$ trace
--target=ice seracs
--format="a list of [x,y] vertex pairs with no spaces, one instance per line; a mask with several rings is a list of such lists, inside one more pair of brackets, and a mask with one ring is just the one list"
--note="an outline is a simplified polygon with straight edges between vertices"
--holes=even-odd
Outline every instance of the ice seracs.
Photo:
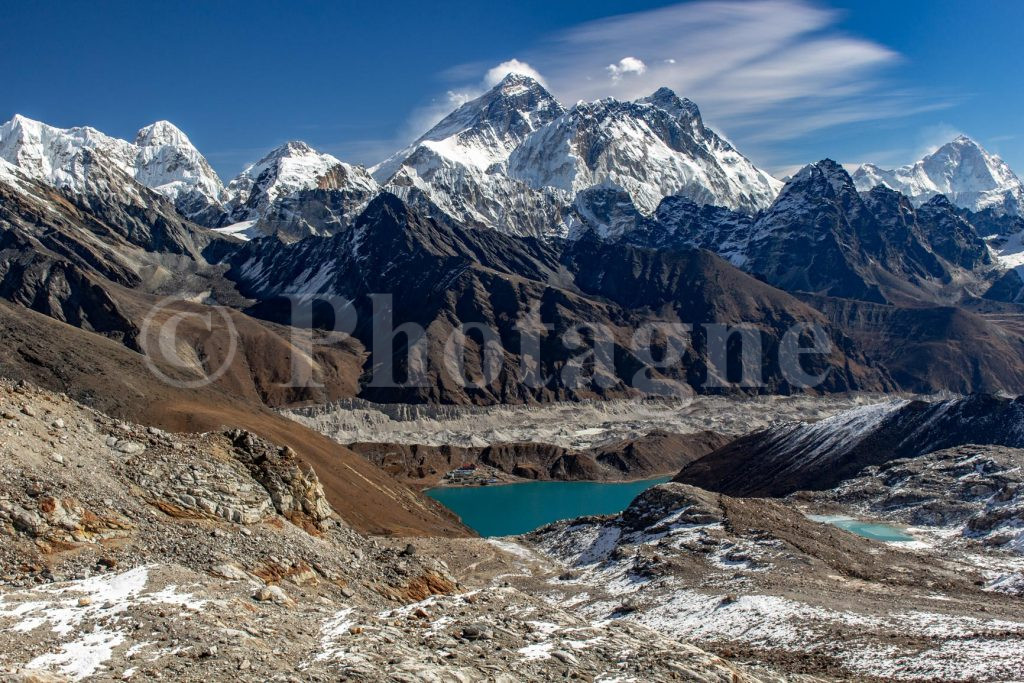
[[200,222],[216,221],[223,198],[224,189],[218,176],[182,131],[166,121],[158,122],[139,130],[134,143],[112,137],[90,127],[58,128],[16,114],[12,119],[0,127],[0,158],[18,167],[29,177],[57,187],[81,193],[87,191],[91,169],[97,162],[129,177],[167,197],[184,216]]
[[887,171],[873,164],[864,164],[852,175],[858,189],[866,191],[877,185],[883,185],[907,195],[918,205],[938,194],[945,194],[955,205],[975,211],[992,209],[998,213],[1020,215],[1024,210],[1024,184],[1001,158],[988,152],[979,144],[967,136],[961,135],[915,163]]

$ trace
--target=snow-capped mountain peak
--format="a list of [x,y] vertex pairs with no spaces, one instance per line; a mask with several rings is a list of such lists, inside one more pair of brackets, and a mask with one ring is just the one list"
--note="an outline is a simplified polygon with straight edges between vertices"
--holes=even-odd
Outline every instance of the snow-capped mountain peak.
[[680,194],[702,204],[715,204],[752,213],[771,204],[782,184],[769,174],[757,168],[717,134],[705,127],[695,104],[679,97],[669,89],[661,88],[651,95],[634,102],[626,102],[608,98],[589,103],[579,103],[565,114],[536,132],[514,151],[508,162],[509,175],[537,188],[550,187],[574,193],[609,181],[626,191],[641,212],[651,215],[663,197]]
[[699,120],[701,117],[698,105],[687,98],[680,98],[672,89],[665,87],[661,87],[650,95],[637,100],[637,103],[650,104],[673,115],[677,118],[695,119]]
[[195,149],[188,137],[178,127],[166,120],[160,120],[140,129],[136,134],[135,145],[149,147],[156,146],[171,146],[186,149]]
[[220,178],[203,156],[180,129],[167,121],[158,121],[139,130],[134,143],[137,149],[135,177],[139,182],[173,199],[178,210],[184,215],[204,223],[215,223],[223,213],[222,206],[225,196],[225,189]]
[[564,109],[537,80],[523,74],[509,74],[487,92],[459,107],[413,143],[372,169],[373,176],[390,191],[407,200],[415,202],[426,201],[466,224],[487,227],[515,234],[565,234],[563,215],[571,203],[571,197],[552,197],[552,192],[538,190],[508,176],[504,169],[509,155],[538,130],[564,113]]
[[304,189],[316,188],[318,179],[326,174],[330,168],[342,162],[331,155],[319,153],[302,141],[290,141],[274,149],[258,161],[244,169],[229,185],[229,193],[234,201],[243,204],[247,203],[254,192],[259,191],[268,203],[288,193]]
[[[509,74],[489,91],[456,109],[410,146],[373,168],[374,177],[400,196],[424,196],[448,214],[467,223],[519,234],[568,234],[571,230],[574,198],[589,188],[618,188],[643,216],[651,216],[663,198],[679,194],[701,204],[714,204],[753,213],[769,205],[783,184],[758,168],[703,123],[697,105],[664,87],[634,102],[606,98],[593,102],[580,102],[566,111],[537,80],[523,74]],[[595,205],[588,199],[586,207],[612,206],[603,201]],[[611,226],[591,225],[602,234]],[[584,211],[594,222],[601,220],[595,213]]]
[[882,185],[899,191],[909,196],[915,204],[921,204],[938,194],[944,194],[956,205],[975,211],[990,208],[999,213],[1018,215],[1024,214],[1024,185],[1005,162],[997,156],[990,153],[974,140],[961,134],[913,164],[890,170],[886,170],[872,164],[863,164],[853,176],[859,190],[867,190],[877,185]]
[[77,192],[87,192],[91,166],[99,157],[106,167],[124,174],[170,199],[184,216],[195,218],[220,211],[223,189],[220,179],[204,158],[181,131],[166,121],[157,122],[140,130],[134,143],[109,136],[91,127],[59,128],[16,114],[12,119],[0,127],[0,157],[19,168],[30,178]]
[[95,129],[88,127],[62,129],[16,114],[12,119],[0,127],[0,157],[19,168],[31,178],[45,182],[59,188],[63,187],[79,192],[84,191],[87,172],[83,157],[84,150],[98,152],[118,169],[130,175],[134,175],[133,165],[135,154],[134,146],[125,141],[107,136]]
[[303,141],[290,141],[274,149],[258,161],[245,169],[229,184],[227,192],[230,198],[230,215],[233,221],[251,221],[260,218],[272,204],[302,191],[318,189],[353,189],[363,193],[374,194],[380,189],[364,167],[350,165],[329,154],[319,152]]
[[[409,166],[421,176],[429,171],[430,157],[440,157],[449,163],[455,163],[483,171],[495,164],[505,161],[516,146],[537,129],[564,113],[564,109],[538,81],[527,75],[510,73],[491,89],[477,98],[462,105],[443,119],[413,143],[373,169],[374,177],[383,182],[388,180],[404,166]],[[428,150],[429,154],[416,154],[421,150]]]

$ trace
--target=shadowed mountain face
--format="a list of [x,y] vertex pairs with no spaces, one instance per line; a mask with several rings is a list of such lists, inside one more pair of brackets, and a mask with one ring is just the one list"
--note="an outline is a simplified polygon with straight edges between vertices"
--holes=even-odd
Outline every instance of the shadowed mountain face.
[[[183,264],[204,262],[201,253],[221,238],[184,220],[166,199],[134,181],[98,157],[92,161],[84,178],[89,194],[55,190],[37,181],[21,177],[8,183],[0,182],[0,296],[73,325],[117,339],[135,349],[136,321],[130,320],[109,290],[113,287],[140,288],[151,282],[180,277],[172,271],[196,269]],[[93,154],[86,149],[84,155],[90,159]]]
[[[413,322],[425,329],[429,364],[427,387],[373,387],[372,379],[364,384],[363,397],[379,401],[497,402],[637,394],[631,380],[643,367],[630,349],[634,331],[651,322],[692,324],[692,344],[676,367],[666,368],[660,377],[701,389],[709,377],[708,343],[703,323],[749,324],[761,341],[764,364],[763,391],[793,391],[777,362],[779,342],[795,324],[826,325],[826,318],[796,299],[742,273],[714,255],[697,250],[662,252],[586,239],[565,243],[514,238],[492,231],[468,230],[444,217],[428,217],[385,194],[373,202],[350,232],[325,240],[307,240],[291,246],[268,240],[246,245],[231,257],[228,277],[238,282],[242,294],[260,301],[251,312],[284,323],[292,312],[285,295],[345,298],[352,301],[357,322],[351,333],[368,348],[372,345],[372,294],[393,294],[393,324]],[[504,365],[496,381],[476,388],[458,386],[444,371],[443,347],[452,329],[463,323],[482,323],[495,331],[504,350]],[[831,352],[809,360],[807,372],[829,371],[822,390],[891,387],[885,373],[869,366],[846,337],[834,335]],[[580,353],[561,342],[565,334],[582,324],[606,329],[611,350],[605,375],[574,387],[562,370]],[[516,324],[536,318],[552,328],[540,338],[540,384],[525,383],[523,335]],[[371,358],[367,368],[388,364],[405,371],[409,346],[403,337],[397,349],[385,349],[391,356]],[[730,348],[734,364],[738,348]]]
[[782,289],[880,303],[917,306],[926,303],[955,303],[970,296],[981,297],[999,276],[984,240],[962,211],[939,195],[916,208],[907,197],[881,186],[860,194],[846,171],[833,161],[825,160],[805,167],[787,183],[774,203],[754,219],[715,207],[699,206],[678,197],[664,199],[652,221],[637,224],[638,230],[624,233],[624,240],[662,247],[678,244],[703,247],[721,254],[732,263]]
[[1012,310],[983,313],[952,306],[904,307],[827,297],[801,296],[804,301],[827,316],[833,326],[844,331],[866,355],[887,369],[896,383],[905,390],[926,393],[946,390],[962,393],[975,391],[1017,393],[1024,384],[1024,338],[1021,333],[1021,315]]
[[966,444],[986,444],[1016,447],[1024,446],[1024,398],[1009,399],[983,394],[933,403],[897,401],[855,409],[815,423],[794,423],[784,424],[743,437],[684,467],[674,481],[736,496],[784,496],[799,490],[821,490],[833,487],[869,466]]
[[[192,290],[222,301],[242,301],[204,256],[232,248],[230,241],[180,218],[165,200],[131,180],[122,178],[121,193],[83,195],[62,192],[20,177],[0,187],[0,373],[61,391],[117,417],[176,431],[212,431],[224,426],[244,427],[281,446],[290,446],[301,460],[315,467],[333,504],[352,526],[368,532],[407,535],[464,535],[470,532],[438,505],[400,485],[355,454],[269,409],[267,405],[313,400],[326,401],[354,393],[361,349],[341,343],[319,349],[312,360],[323,387],[290,389],[286,384],[293,354],[287,330],[254,320],[243,314],[184,301],[158,308],[163,294]],[[173,338],[177,362],[153,355],[148,360],[139,350],[155,348],[168,319],[184,314]],[[213,382],[191,384],[224,368]],[[156,323],[147,333],[146,320]]]

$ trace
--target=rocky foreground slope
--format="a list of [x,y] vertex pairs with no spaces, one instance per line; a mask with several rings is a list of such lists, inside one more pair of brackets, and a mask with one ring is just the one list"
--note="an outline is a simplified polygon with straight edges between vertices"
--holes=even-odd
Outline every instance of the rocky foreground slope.
[[[949,680],[1000,681],[1016,679],[1024,666],[1024,622],[1021,618],[1019,586],[1024,560],[1008,546],[949,542],[951,529],[911,527],[912,541],[902,543],[874,541],[808,518],[805,513],[846,510],[830,497],[831,506],[719,495],[676,482],[650,488],[618,516],[585,518],[556,523],[526,536],[521,581],[534,594],[571,606],[578,615],[644,624],[668,636],[682,636],[724,656],[770,663],[789,672],[807,672],[847,680]],[[1008,528],[1021,523],[1019,507],[1003,518]],[[977,486],[992,487],[998,472],[990,480],[980,475]]]
[[[829,492],[800,494],[787,499],[733,498],[673,482],[648,490],[620,515],[559,522],[520,539],[371,538],[355,531],[334,514],[317,476],[288,451],[243,431],[179,435],[115,420],[58,394],[3,380],[0,392],[0,670],[13,680],[65,679],[454,680],[746,681],[769,680],[1008,680],[1024,667],[1024,625],[1019,610],[1024,561],[1019,553],[1021,450],[971,446],[890,462]],[[906,524],[914,542],[882,544],[812,520],[810,514],[861,516]]]
[[[111,419],[62,395],[0,381],[0,667],[4,680],[231,680],[556,680],[625,680],[780,681],[780,674],[736,664],[639,625],[588,619],[499,581],[487,590],[473,590],[443,562],[421,550],[426,544],[371,539],[354,531],[333,513],[317,477],[288,451],[241,431],[195,435],[172,434]],[[490,545],[477,539],[453,540],[443,556],[468,556]]]

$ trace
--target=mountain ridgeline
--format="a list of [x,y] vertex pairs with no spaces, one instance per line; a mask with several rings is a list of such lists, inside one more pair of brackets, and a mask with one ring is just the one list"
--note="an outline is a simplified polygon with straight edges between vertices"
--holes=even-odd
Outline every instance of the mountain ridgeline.
[[683,467],[674,481],[731,495],[779,497],[798,491],[830,489],[861,472],[864,468],[903,458],[909,458],[968,444],[1024,448],[1024,397],[1013,399],[978,394],[931,403],[922,401],[896,401],[857,408],[814,423],[785,423],[742,437]]
[[[819,352],[801,357],[799,371],[818,378],[811,391],[1020,391],[1024,384],[1024,224],[1019,214],[1020,182],[1002,161],[961,137],[910,168],[887,172],[868,166],[852,174],[830,159],[808,165],[783,183],[764,172],[704,123],[697,105],[665,88],[632,102],[607,99],[564,107],[534,78],[512,73],[478,98],[464,104],[407,147],[371,168],[346,163],[298,141],[278,147],[225,184],[182,132],[166,121],[144,127],[131,143],[86,127],[61,129],[18,116],[0,127],[0,296],[14,304],[116,342],[135,353],[146,351],[154,304],[173,294],[188,311],[231,311],[202,325],[181,325],[176,371],[206,377],[228,354],[233,336],[241,352],[217,385],[257,404],[275,406],[353,396],[382,402],[503,403],[634,396],[656,385],[678,391],[790,392],[807,390],[784,365],[787,333],[822,330]],[[501,368],[483,383],[458,382],[446,368],[447,340],[465,324],[486,326],[501,346]],[[390,295],[392,325],[415,324],[424,330],[426,365],[421,383],[387,386],[374,381],[381,369],[407,377],[413,340],[401,335],[381,341],[374,325],[380,295]],[[685,331],[685,348],[670,362],[653,365],[634,349],[637,332],[656,324]],[[580,348],[563,342],[582,329],[606,334],[605,357],[587,360],[588,382],[569,382]],[[294,320],[295,300],[349,300],[350,334],[332,337],[329,310],[314,306],[309,320]],[[466,335],[465,373],[482,375],[485,339]],[[291,341],[293,324],[320,328],[312,349],[299,350]],[[534,354],[527,354],[523,321],[543,329]],[[38,379],[40,364],[23,352],[10,359]],[[309,366],[307,385],[288,384],[297,362]],[[672,341],[658,336],[651,355],[664,359]]]

